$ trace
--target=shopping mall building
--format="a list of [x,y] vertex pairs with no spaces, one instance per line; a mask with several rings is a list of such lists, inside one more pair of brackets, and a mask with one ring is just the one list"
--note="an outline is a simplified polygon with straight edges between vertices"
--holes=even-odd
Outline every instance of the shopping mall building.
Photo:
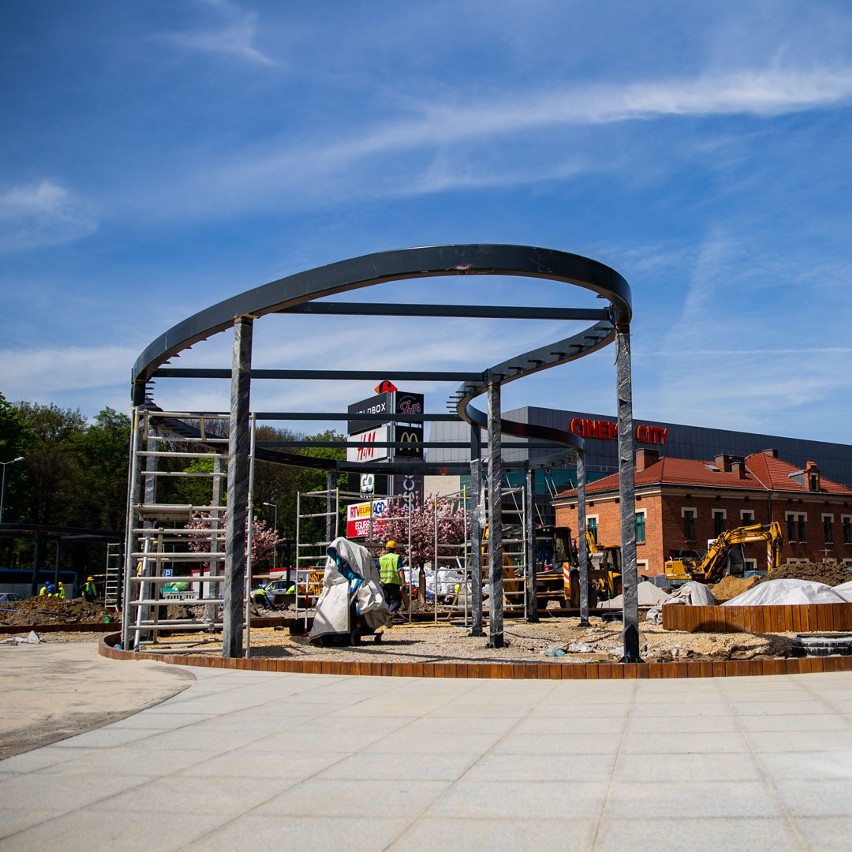
[[[752,523],[780,522],[785,539],[780,562],[831,560],[852,563],[852,446],[800,439],[635,419],[637,568],[641,574],[653,575],[661,573],[665,559],[679,549],[706,549],[707,541],[724,530]],[[566,430],[584,437],[586,446],[587,524],[600,543],[619,544],[620,536],[616,422],[613,417],[529,406],[503,414],[508,419]],[[545,468],[536,472],[536,508],[542,521],[577,529],[576,472],[570,463],[561,467]],[[428,450],[432,461],[461,461],[469,459],[469,428],[463,423],[434,423],[429,441],[459,441],[459,448]],[[549,455],[549,450],[513,448],[503,454],[508,460],[537,462]],[[746,545],[746,567],[761,569],[765,560],[760,545]],[[439,490],[435,478],[429,478],[426,490]],[[444,490],[458,489],[458,482],[448,483]]]

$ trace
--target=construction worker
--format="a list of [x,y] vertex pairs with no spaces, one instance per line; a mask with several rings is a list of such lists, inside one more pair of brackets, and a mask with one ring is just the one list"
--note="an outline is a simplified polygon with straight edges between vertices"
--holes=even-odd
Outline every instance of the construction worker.
[[58,587],[55,593],[55,596],[61,599],[66,599],[66,594],[64,586],[62,582],[58,580]]
[[94,602],[97,596],[97,589],[93,576],[88,576],[86,579],[86,583],[83,589],[83,597],[88,602]]
[[400,556],[396,551],[397,545],[394,540],[388,540],[385,545],[385,552],[379,559],[380,581],[389,612],[393,615],[399,610],[402,604],[402,593],[401,588],[405,581],[403,569],[400,563]]
[[251,599],[253,603],[268,608],[274,607],[267,591],[264,586],[259,586],[251,592]]

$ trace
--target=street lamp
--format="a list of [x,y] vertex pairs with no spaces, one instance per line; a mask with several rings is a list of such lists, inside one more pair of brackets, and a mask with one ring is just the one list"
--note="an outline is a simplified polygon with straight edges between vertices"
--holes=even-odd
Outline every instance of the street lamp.
[[3,467],[2,478],[2,485],[0,485],[0,523],[2,523],[5,489],[6,466],[24,460],[24,456],[20,456],[10,461],[0,463]]
[[278,530],[277,521],[278,508],[277,504],[269,502],[262,502],[262,506],[272,507],[274,510],[274,517],[273,521],[274,529],[277,535]]

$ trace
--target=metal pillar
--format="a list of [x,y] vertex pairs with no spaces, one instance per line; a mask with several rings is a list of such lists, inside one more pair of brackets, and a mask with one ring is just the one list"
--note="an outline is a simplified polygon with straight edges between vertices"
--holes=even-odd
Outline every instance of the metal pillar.
[[334,509],[333,490],[335,487],[335,475],[333,471],[327,471],[326,492],[327,490],[326,501],[326,540],[330,545],[336,536],[337,523],[337,518],[333,516]]
[[526,550],[525,556],[526,568],[526,592],[527,604],[526,608],[527,622],[532,623],[540,622],[537,607],[536,571],[535,560],[536,551],[535,542],[535,513],[534,509],[535,489],[535,471],[527,466],[525,485],[525,511],[524,515]]
[[501,403],[500,384],[491,382],[488,387],[488,446],[489,450],[488,471],[489,504],[488,509],[489,541],[490,627],[488,647],[500,648],[504,646],[503,626],[502,507],[502,488]]
[[589,626],[589,597],[588,568],[588,549],[586,539],[586,514],[585,491],[586,480],[584,452],[577,452],[576,463],[578,503],[578,529],[577,534],[579,569],[580,587],[580,626]]
[[480,427],[472,423],[471,428],[471,556],[471,596],[472,618],[471,636],[484,636],[483,622],[482,575],[482,519],[484,511]]
[[632,395],[629,324],[616,325],[616,359],[618,426],[619,481],[621,516],[622,577],[623,595],[623,629],[624,651],[622,662],[634,663],[640,662],[638,618],[638,584],[636,560],[635,515],[635,472],[632,409]]
[[223,622],[223,658],[242,657],[243,649],[243,627],[244,587],[246,575],[246,527],[248,502],[250,431],[250,380],[253,322],[250,317],[242,316],[235,319],[233,349],[227,490],[226,547]]
[[137,537],[134,531],[136,514],[136,506],[139,502],[142,488],[138,450],[141,439],[143,421],[139,408],[135,407],[133,411],[133,421],[129,464],[130,470],[128,489],[126,521],[123,584],[121,595],[122,627],[122,642],[125,649],[130,649],[130,602],[133,591],[130,577],[135,576],[132,553],[137,549]]

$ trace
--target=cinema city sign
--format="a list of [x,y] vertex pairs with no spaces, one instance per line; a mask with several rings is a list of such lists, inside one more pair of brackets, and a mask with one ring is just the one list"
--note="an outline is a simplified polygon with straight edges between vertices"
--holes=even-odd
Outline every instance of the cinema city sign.
[[[587,438],[594,438],[608,440],[616,440],[618,433],[617,423],[612,421],[575,418],[570,421],[570,431],[574,434]],[[635,438],[638,443],[665,445],[669,428],[640,424],[635,427]]]

